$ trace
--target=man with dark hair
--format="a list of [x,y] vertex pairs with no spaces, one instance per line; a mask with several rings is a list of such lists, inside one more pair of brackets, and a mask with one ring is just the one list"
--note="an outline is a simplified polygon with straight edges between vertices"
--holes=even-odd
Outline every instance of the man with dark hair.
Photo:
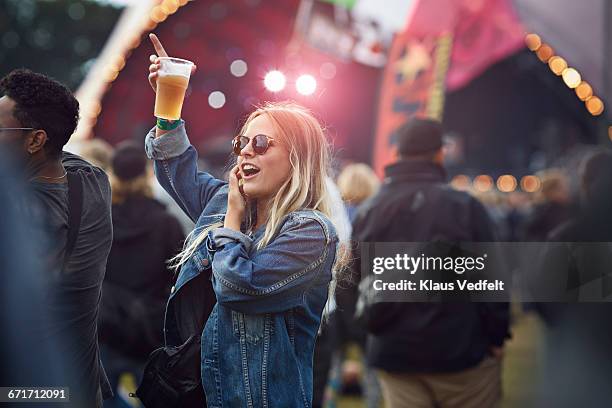
[[[368,328],[366,355],[370,365],[377,368],[387,406],[391,408],[418,407],[492,407],[499,402],[501,393],[500,366],[504,341],[508,337],[509,313],[508,303],[427,303],[390,302],[370,304],[366,324]],[[395,133],[398,161],[385,168],[385,181],[376,195],[361,206],[353,224],[353,242],[425,242],[439,240],[454,242],[491,242],[496,240],[492,224],[483,206],[468,194],[451,189],[445,182],[442,143],[443,132],[440,123],[427,119],[414,119]]]
[[61,151],[77,125],[79,104],[68,88],[49,77],[19,68],[0,80],[0,129],[0,144],[20,163],[23,175],[29,182],[33,199],[23,207],[44,233],[47,243],[45,253],[32,255],[46,260],[46,272],[40,278],[48,292],[46,307],[50,317],[41,331],[41,336],[58,337],[61,356],[72,375],[68,384],[56,384],[70,387],[70,398],[74,406],[101,407],[103,396],[109,396],[110,388],[100,361],[97,337],[97,322],[102,282],[112,239],[110,186],[106,174],[77,156]]

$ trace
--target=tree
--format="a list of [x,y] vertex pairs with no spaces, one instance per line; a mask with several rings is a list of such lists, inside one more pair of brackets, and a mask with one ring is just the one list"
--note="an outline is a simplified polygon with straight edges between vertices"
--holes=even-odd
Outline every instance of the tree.
[[117,7],[92,1],[64,0],[0,0],[0,25],[2,29],[0,35],[0,76],[3,76],[13,69],[23,67],[52,76],[75,90],[102,49],[122,10]]

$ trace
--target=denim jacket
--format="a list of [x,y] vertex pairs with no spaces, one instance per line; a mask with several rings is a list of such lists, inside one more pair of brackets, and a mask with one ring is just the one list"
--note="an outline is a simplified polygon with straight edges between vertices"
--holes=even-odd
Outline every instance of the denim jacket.
[[[231,229],[218,228],[211,231],[192,257],[182,267],[168,302],[164,330],[167,345],[177,345],[186,340],[179,335],[174,306],[182,297],[198,295],[197,291],[187,289],[201,274],[210,274],[216,302],[203,330],[201,346],[201,376],[209,407],[310,407],[312,398],[312,370],[315,341],[327,297],[332,268],[336,255],[338,238],[331,221],[315,210],[299,210],[286,215],[274,239],[263,249],[255,248],[265,230],[261,227],[250,236]],[[190,144],[183,125],[155,140],[153,130],[147,135],[145,144],[148,157],[155,159],[155,173],[159,182],[196,224],[196,230],[223,220],[226,211],[228,184],[196,169],[197,153]]]

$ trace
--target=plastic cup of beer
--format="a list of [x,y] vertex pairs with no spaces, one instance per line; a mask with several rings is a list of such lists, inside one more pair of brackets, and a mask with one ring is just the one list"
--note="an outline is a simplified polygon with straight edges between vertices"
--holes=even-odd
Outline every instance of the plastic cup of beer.
[[169,120],[180,120],[182,107],[192,68],[193,62],[179,58],[167,57],[159,58],[160,67],[158,73],[156,95],[154,114],[157,118],[161,118]]

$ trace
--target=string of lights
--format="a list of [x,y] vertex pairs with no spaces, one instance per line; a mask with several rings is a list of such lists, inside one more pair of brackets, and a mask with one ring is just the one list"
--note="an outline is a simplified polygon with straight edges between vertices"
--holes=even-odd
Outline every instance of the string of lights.
[[605,108],[603,101],[599,97],[595,95],[592,87],[587,81],[583,80],[580,72],[576,69],[569,66],[565,59],[560,56],[556,55],[554,49],[546,43],[544,43],[539,35],[534,33],[529,33],[525,38],[526,45],[531,51],[535,52],[538,58],[543,62],[548,64],[550,69],[555,75],[560,76],[568,87],[574,90],[578,98],[585,103],[586,108],[591,115],[598,116],[604,112]]
[[472,180],[468,175],[460,174],[452,178],[451,185],[458,190],[465,191],[471,188],[478,192],[487,192],[491,191],[496,187],[499,192],[508,193],[516,191],[519,187],[523,192],[530,193],[535,193],[539,191],[542,183],[539,177],[535,175],[528,175],[521,177],[520,182],[513,175],[507,174],[499,176],[496,181],[491,176],[482,174],[477,176]]

